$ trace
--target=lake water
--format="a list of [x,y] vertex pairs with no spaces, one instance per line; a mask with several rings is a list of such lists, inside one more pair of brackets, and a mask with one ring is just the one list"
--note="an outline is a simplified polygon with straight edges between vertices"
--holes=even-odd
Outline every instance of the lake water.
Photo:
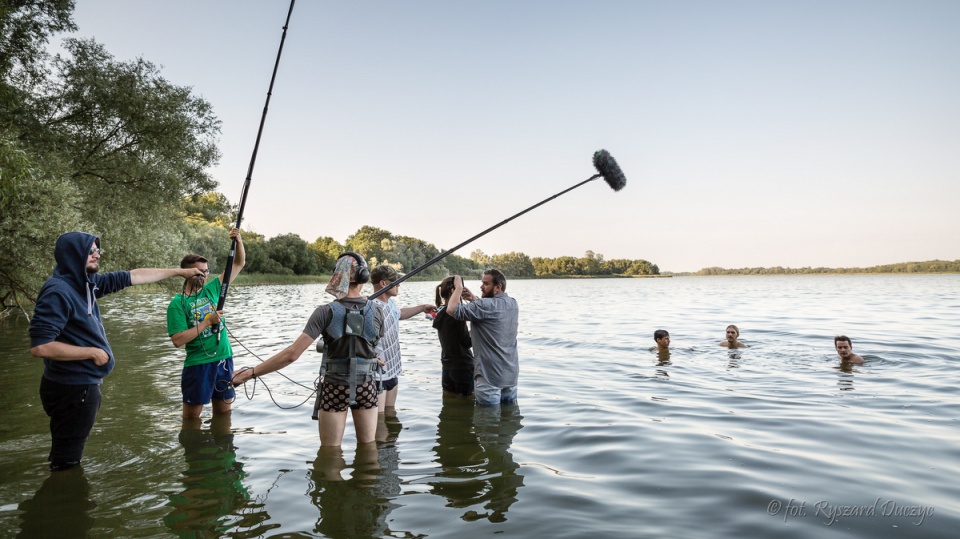
[[[50,475],[45,466],[50,437],[37,392],[43,366],[29,355],[25,321],[0,325],[0,411],[0,534],[13,537],[460,537],[506,536],[523,537],[957,537],[960,532],[960,374],[960,275],[887,276],[875,275],[513,281],[507,287],[521,306],[519,405],[498,409],[475,408],[470,400],[441,397],[439,346],[429,321],[420,316],[401,322],[404,368],[396,414],[383,418],[376,450],[357,452],[350,422],[341,452],[321,451],[310,405],[289,409],[309,399],[320,359],[312,349],[282,373],[265,376],[250,400],[240,391],[230,422],[211,422],[207,408],[202,425],[181,424],[178,375],[183,357],[165,335],[166,294],[127,294],[101,302],[118,364],[104,385],[104,402],[85,453],[83,472]],[[227,316],[235,341],[236,365],[250,365],[293,342],[315,305],[328,301],[320,285],[234,287]],[[848,334],[867,364],[842,369],[833,350],[833,335]],[[400,306],[433,301],[431,283],[401,284]],[[670,330],[673,352],[666,362],[650,351],[654,329]],[[738,325],[747,348],[734,352],[717,346],[730,322]]]

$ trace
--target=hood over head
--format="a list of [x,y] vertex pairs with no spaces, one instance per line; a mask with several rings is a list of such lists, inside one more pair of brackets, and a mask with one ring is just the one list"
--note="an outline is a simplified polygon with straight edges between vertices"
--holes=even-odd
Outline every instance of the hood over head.
[[54,254],[57,265],[55,272],[60,276],[73,282],[81,287],[90,280],[87,274],[86,267],[90,249],[95,245],[99,248],[100,240],[97,236],[83,232],[69,232],[61,235],[56,241]]
[[75,288],[84,292],[87,298],[87,313],[92,317],[96,303],[97,286],[92,282],[86,269],[90,248],[95,245],[100,246],[100,239],[96,236],[82,232],[69,232],[62,235],[57,239],[55,247],[55,258],[57,265],[54,274],[72,283]]

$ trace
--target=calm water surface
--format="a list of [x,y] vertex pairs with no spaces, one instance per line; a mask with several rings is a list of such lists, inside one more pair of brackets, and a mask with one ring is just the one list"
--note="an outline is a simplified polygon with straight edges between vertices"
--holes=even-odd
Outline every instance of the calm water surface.
[[[479,537],[500,534],[527,537],[957,537],[960,533],[959,361],[960,276],[890,276],[728,277],[614,280],[510,281],[508,289],[521,305],[521,373],[519,406],[476,410],[471,401],[441,396],[439,346],[429,322],[420,316],[400,323],[405,367],[396,414],[382,418],[376,448],[358,452],[349,424],[342,452],[321,450],[309,405],[292,408],[310,398],[320,359],[312,350],[280,374],[238,395],[231,420],[183,425],[179,417],[179,373],[182,357],[165,335],[165,294],[134,294],[108,298],[101,303],[119,364],[104,385],[104,402],[80,472],[51,475],[44,466],[49,436],[37,393],[42,365],[29,356],[25,322],[0,325],[0,411],[0,535],[15,537]],[[250,365],[293,342],[315,305],[328,301],[320,285],[234,287],[228,315],[238,366]],[[847,333],[867,364],[845,369],[839,367],[831,337]],[[399,305],[433,302],[430,283],[403,283]],[[733,352],[717,346],[728,323],[738,324],[748,348]],[[667,360],[650,351],[654,329],[669,329],[674,350]]]

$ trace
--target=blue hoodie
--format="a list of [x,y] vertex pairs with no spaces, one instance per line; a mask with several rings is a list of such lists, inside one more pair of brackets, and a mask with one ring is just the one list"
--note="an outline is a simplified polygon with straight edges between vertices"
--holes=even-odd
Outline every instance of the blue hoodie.
[[57,238],[55,249],[56,268],[41,288],[37,300],[34,315],[30,325],[31,348],[54,341],[81,347],[96,347],[106,351],[110,361],[99,367],[92,360],[60,361],[44,358],[44,377],[55,382],[74,385],[99,384],[113,369],[115,362],[113,354],[105,334],[97,299],[131,285],[130,272],[120,271],[103,274],[87,274],[86,265],[91,247],[101,244],[96,236],[81,232],[68,232]]

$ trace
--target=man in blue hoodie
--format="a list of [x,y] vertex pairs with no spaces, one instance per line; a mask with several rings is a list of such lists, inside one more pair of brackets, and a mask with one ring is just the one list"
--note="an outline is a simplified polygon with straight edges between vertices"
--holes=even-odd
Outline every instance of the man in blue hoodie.
[[52,471],[66,470],[80,463],[84,446],[94,424],[101,399],[100,386],[102,379],[112,371],[115,360],[104,330],[97,299],[132,285],[146,284],[177,276],[188,278],[197,276],[201,271],[195,268],[160,269],[145,268],[99,274],[99,262],[101,257],[100,238],[83,232],[68,232],[57,238],[54,255],[57,265],[52,275],[40,289],[30,326],[31,354],[44,360],[44,371],[40,387],[41,402],[50,420],[52,447],[48,458]]

